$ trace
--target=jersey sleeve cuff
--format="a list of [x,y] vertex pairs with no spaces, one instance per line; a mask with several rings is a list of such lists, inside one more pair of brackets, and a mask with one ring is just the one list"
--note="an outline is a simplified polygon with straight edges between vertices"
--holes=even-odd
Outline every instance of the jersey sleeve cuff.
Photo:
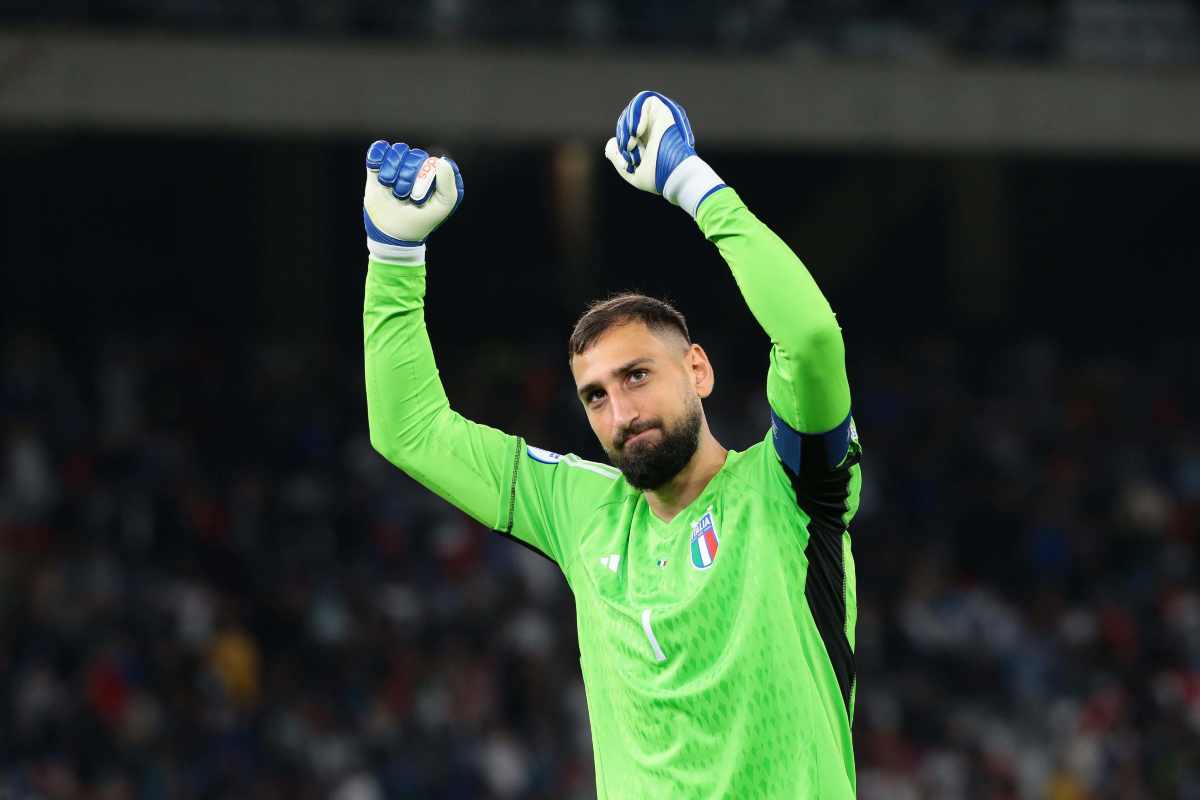
[[681,207],[694,218],[701,202],[717,189],[725,185],[712,168],[698,156],[692,155],[682,161],[668,177],[663,187],[663,196],[672,203]]
[[367,246],[371,259],[382,263],[406,266],[417,266],[424,265],[426,261],[426,245],[422,243],[414,246],[387,244],[367,237]]

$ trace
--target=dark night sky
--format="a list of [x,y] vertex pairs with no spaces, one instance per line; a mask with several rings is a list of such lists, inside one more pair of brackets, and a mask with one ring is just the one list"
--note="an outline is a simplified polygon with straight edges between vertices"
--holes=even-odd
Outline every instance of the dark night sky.
[[[828,293],[850,341],[870,343],[899,329],[1007,338],[1033,330],[1102,348],[1195,332],[1184,284],[1200,263],[1195,227],[1200,163],[1017,156],[826,153],[789,154],[705,151],[704,155],[757,213],[794,246]],[[111,329],[149,334],[166,326],[200,326],[235,336],[262,329],[318,328],[346,348],[357,348],[364,255],[360,215],[362,142],[78,134],[4,136],[0,160],[5,185],[0,238],[5,328],[31,324],[68,341]],[[583,260],[566,258],[555,233],[549,146],[502,148],[466,145],[452,149],[465,174],[467,195],[458,215],[431,239],[430,324],[440,341],[468,346],[481,335],[543,339],[558,352],[574,318],[592,295],[629,288],[668,295],[689,315],[699,340],[757,334],[728,272],[685,215],[616,181],[597,152],[593,196],[597,219]],[[971,294],[988,297],[989,313],[970,314]],[[975,270],[991,270],[991,280],[975,280]]]

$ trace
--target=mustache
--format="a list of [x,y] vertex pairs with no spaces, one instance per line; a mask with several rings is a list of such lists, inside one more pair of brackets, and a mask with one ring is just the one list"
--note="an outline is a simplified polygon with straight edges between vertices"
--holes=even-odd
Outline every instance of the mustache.
[[626,428],[619,432],[615,442],[618,449],[623,448],[628,439],[633,437],[648,430],[662,427],[661,420],[652,420],[636,426]]

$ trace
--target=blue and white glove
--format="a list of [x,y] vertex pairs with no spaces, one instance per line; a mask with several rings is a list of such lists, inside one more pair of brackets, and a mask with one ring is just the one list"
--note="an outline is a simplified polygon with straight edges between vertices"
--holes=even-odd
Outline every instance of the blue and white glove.
[[658,92],[642,90],[630,101],[617,120],[615,137],[609,139],[605,148],[605,155],[625,180],[636,188],[662,195],[694,217],[701,202],[709,195],[725,185],[720,178],[696,153],[694,136],[687,116],[682,106]]
[[425,264],[425,239],[458,208],[464,194],[462,177],[456,164],[447,157],[433,158],[424,151],[401,143],[391,144],[381,140],[371,144],[366,157],[367,173],[363,204],[363,213],[368,249],[373,259],[389,263],[411,265]]

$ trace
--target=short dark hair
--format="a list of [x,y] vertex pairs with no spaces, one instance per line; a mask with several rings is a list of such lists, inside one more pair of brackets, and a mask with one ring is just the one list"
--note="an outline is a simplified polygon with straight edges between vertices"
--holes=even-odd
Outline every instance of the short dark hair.
[[634,292],[624,292],[591,303],[576,323],[568,344],[568,359],[581,354],[591,346],[610,328],[632,322],[640,322],[653,331],[668,330],[678,332],[689,345],[691,341],[684,316],[668,302]]

